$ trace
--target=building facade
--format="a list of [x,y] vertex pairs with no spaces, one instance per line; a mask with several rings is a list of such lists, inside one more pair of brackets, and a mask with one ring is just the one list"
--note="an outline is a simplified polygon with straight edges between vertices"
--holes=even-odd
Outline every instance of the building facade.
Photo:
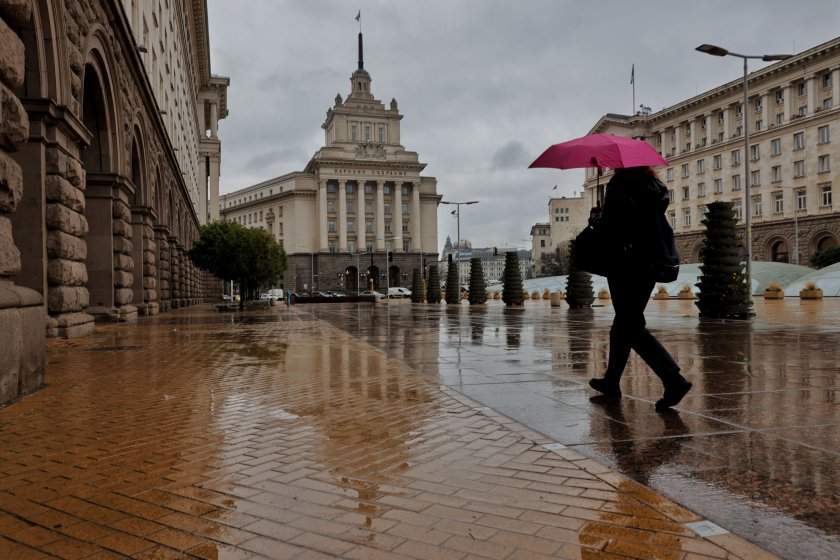
[[287,253],[288,266],[283,279],[283,288],[294,290],[337,290],[349,293],[367,289],[382,289],[386,286],[410,286],[413,270],[425,270],[427,263],[437,261],[437,205],[441,198],[436,191],[436,178],[420,176],[426,164],[420,162],[416,152],[407,151],[401,144],[400,127],[401,116],[396,99],[387,106],[371,94],[371,75],[364,69],[362,37],[359,33],[359,65],[351,77],[351,92],[345,100],[339,93],[322,126],[326,143],[313,156],[303,171],[288,174],[221,196],[220,209],[222,219],[235,221],[248,227],[260,227],[272,233]]
[[44,336],[73,337],[92,332],[96,321],[132,321],[138,316],[198,302],[219,285],[194,267],[185,254],[198,235],[201,180],[200,145],[208,124],[206,99],[216,100],[218,114],[223,116],[226,79],[213,79],[210,74],[206,5],[204,0],[171,0],[165,3],[107,0],[0,0],[0,255],[0,403],[32,391],[44,380]]
[[569,241],[575,238],[580,231],[585,228],[588,222],[590,208],[588,199],[582,195],[570,198],[564,197],[551,198],[548,203],[549,223],[537,223],[531,228],[532,252],[534,256],[534,272],[536,276],[540,276],[542,272],[540,268],[540,259],[542,255],[553,252],[559,247],[563,252],[567,252]]
[[[671,193],[670,219],[675,231],[682,262],[698,262],[706,204],[715,201],[732,201],[739,218],[743,217],[746,184],[749,184],[749,209],[752,225],[752,259],[807,264],[812,253],[836,245],[840,239],[840,214],[833,202],[840,165],[840,37],[750,74],[747,107],[743,102],[743,79],[738,79],[656,112],[631,116],[608,114],[601,118],[590,133],[609,133],[646,140],[671,163],[659,175]],[[589,204],[594,204],[610,177],[609,172],[598,180],[594,170],[586,170],[585,194]],[[744,158],[749,158],[750,176],[744,177]],[[749,147],[744,146],[744,131],[749,131]]]
[[489,286],[500,284],[504,278],[505,254],[509,252],[518,252],[520,273],[523,279],[534,278],[534,263],[531,251],[523,249],[508,247],[495,247],[473,248],[469,241],[463,240],[459,243],[453,244],[448,237],[441,253],[441,259],[438,264],[442,283],[445,284],[449,268],[449,258],[451,254],[453,264],[457,265],[460,284],[462,288],[468,289],[471,273],[471,259],[476,257],[481,259],[485,283]]

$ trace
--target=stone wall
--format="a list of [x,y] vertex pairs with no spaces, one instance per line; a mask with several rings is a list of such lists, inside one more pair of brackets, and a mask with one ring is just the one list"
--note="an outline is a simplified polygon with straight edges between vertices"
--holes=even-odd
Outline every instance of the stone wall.
[[29,119],[20,99],[13,92],[23,84],[25,68],[24,45],[14,29],[24,25],[31,17],[31,6],[28,0],[0,0],[0,403],[8,402],[32,392],[43,384],[45,363],[45,309],[42,296],[32,289],[15,285],[12,278],[21,272],[21,254],[14,241],[11,218],[23,196],[23,169],[9,154],[17,152],[28,137]]

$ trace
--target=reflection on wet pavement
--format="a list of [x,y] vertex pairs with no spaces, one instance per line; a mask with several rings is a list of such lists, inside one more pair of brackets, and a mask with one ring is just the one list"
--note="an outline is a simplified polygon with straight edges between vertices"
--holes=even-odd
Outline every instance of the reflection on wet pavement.
[[750,321],[700,320],[692,301],[652,301],[647,311],[648,325],[673,354],[695,387],[673,414],[659,415],[652,409],[662,390],[658,380],[634,354],[621,382],[625,397],[616,405],[599,402],[585,385],[588,378],[601,375],[606,367],[608,333],[613,311],[607,305],[580,311],[550,307],[546,301],[528,302],[524,309],[509,309],[492,301],[487,307],[451,306],[415,306],[402,301],[350,310],[331,305],[305,309],[315,317],[327,320],[475,400],[543,434],[609,466],[691,508],[719,524],[789,558],[840,558],[840,412],[837,364],[840,360],[840,301],[757,300],[757,317]]

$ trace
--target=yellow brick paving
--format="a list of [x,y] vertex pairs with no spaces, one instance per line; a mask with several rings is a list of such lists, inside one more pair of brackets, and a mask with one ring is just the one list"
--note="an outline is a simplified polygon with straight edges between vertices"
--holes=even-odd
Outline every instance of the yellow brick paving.
[[703,539],[682,525],[700,517],[590,460],[564,448],[552,449],[550,440],[446,388],[324,322],[273,309],[249,312],[239,319],[206,308],[182,310],[129,325],[98,326],[96,334],[82,339],[48,341],[48,387],[0,411],[0,559],[81,558],[202,559],[249,559],[253,558],[448,559],[758,559],[774,557],[731,533]]

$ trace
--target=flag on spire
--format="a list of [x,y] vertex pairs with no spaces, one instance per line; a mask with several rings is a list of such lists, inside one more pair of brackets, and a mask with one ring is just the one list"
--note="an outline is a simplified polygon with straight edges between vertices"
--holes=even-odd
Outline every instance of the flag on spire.
[[630,84],[633,85],[634,83],[634,63],[631,67],[631,75]]
[[359,10],[356,17],[355,16],[355,21],[359,22],[360,20],[361,14],[360,10]]

